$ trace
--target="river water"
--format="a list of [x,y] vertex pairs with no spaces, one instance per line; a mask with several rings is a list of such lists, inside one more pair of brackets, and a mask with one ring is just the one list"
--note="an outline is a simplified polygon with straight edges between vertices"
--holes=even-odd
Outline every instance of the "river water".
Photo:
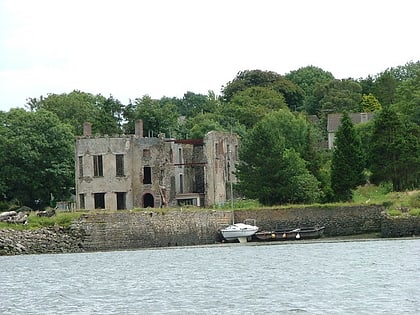
[[6,256],[0,257],[0,314],[420,314],[420,239],[320,242],[300,241],[287,243],[251,244],[225,244],[214,246],[192,247],[72,254]]

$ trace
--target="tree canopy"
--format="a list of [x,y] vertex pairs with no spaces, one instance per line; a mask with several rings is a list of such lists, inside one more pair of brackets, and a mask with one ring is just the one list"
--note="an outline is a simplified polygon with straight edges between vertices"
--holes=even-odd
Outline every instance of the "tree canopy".
[[325,71],[320,68],[313,66],[306,66],[293,71],[285,75],[285,78],[289,80],[299,86],[304,92],[303,104],[300,110],[305,110],[309,114],[317,115],[318,109],[316,99],[314,93],[317,87],[322,86],[335,78],[330,72]]
[[241,162],[238,166],[237,176],[240,180],[238,188],[245,196],[259,200],[262,204],[269,205],[285,203],[297,203],[312,202],[318,200],[321,194],[318,182],[306,167],[307,163],[300,155],[305,149],[307,127],[305,118],[293,115],[289,110],[282,109],[268,114],[260,121],[254,127],[243,141],[240,153]]
[[272,71],[250,70],[238,72],[236,77],[222,88],[222,96],[224,101],[227,102],[231,101],[234,95],[251,87],[264,87],[269,88],[283,95],[287,105],[292,109],[296,109],[301,106],[303,99],[303,91],[300,87],[276,73]]
[[35,112],[28,112],[22,109],[13,109],[7,113],[1,115],[0,130],[0,162],[2,169],[0,176],[0,195],[7,200],[17,200],[20,204],[30,206],[35,208],[47,205],[53,196],[58,200],[67,198],[74,183],[73,134],[70,126],[61,122],[54,113],[42,109]]
[[331,169],[331,183],[335,198],[339,201],[350,201],[352,198],[352,190],[365,182],[363,173],[365,167],[364,158],[362,150],[360,138],[356,132],[352,122],[348,114],[345,112],[342,117],[340,126],[336,134],[336,138],[334,142],[335,146],[333,153]]
[[372,173],[372,182],[376,183],[387,182],[392,182],[394,192],[419,186],[420,176],[420,128],[418,124],[415,124],[401,117],[395,110],[388,106],[382,109],[375,118],[373,127],[372,136],[370,143],[370,169]]

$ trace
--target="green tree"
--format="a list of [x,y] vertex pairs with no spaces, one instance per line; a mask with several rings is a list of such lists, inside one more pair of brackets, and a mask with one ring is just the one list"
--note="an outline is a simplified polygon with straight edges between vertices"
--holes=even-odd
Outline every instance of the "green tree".
[[0,116],[1,120],[0,137],[0,162],[2,169],[0,176],[0,195],[5,196],[7,200],[16,199],[23,205],[34,207],[41,207],[46,205],[50,199],[51,194],[58,200],[68,197],[70,188],[74,186],[74,136],[69,125],[61,123],[56,115],[48,111],[41,109],[34,112],[27,112],[22,109],[14,109]]
[[219,131],[226,130],[220,125],[219,121],[218,116],[212,113],[202,113],[204,114],[199,114],[186,120],[184,126],[183,131],[178,133],[184,138],[193,138],[197,139],[202,138],[210,131]]
[[315,177],[306,169],[306,163],[300,155],[306,146],[306,134],[307,128],[306,121],[299,116],[295,116],[289,111],[284,109],[267,114],[265,118],[257,122],[246,138],[242,140],[240,155],[241,162],[236,170],[239,181],[238,188],[246,197],[258,199],[263,204],[268,205],[284,203],[293,203],[312,202],[318,199],[320,195],[319,184]]
[[38,110],[42,109],[47,110],[57,115],[57,116],[62,122],[71,125],[75,135],[83,135],[83,124],[86,122],[90,122],[93,124],[93,128],[96,128],[94,122],[99,116],[99,110],[96,104],[96,97],[91,94],[79,91],[74,91],[68,94],[65,93],[61,94],[50,94],[46,97],[40,97],[40,99],[30,99],[26,105],[32,110]]
[[314,92],[317,101],[320,105],[321,110],[325,112],[341,112],[345,111],[352,112],[357,112],[362,99],[362,93],[361,95],[362,88],[359,83],[351,79],[344,79],[342,80],[333,80],[323,85],[317,86]]
[[388,106],[383,108],[374,119],[374,124],[372,134],[370,156],[370,167],[372,174],[371,178],[373,183],[392,182],[394,192],[415,187],[418,187],[420,179],[420,130],[419,125],[410,122],[400,117],[394,109]]
[[284,98],[282,94],[270,88],[262,87],[256,86],[258,87],[250,87],[236,93],[229,102],[223,104],[220,108],[219,112],[222,120],[221,123],[227,128],[236,124],[236,122],[245,126],[245,128],[252,128],[255,123],[263,118],[268,113],[283,108],[287,108]]
[[219,99],[216,96],[212,91],[208,91],[208,95],[198,94],[189,91],[184,94],[183,99],[177,99],[173,100],[173,104],[174,103],[180,116],[184,116],[188,118],[193,117],[199,114],[210,113],[214,113],[217,109],[220,103]]
[[124,117],[127,122],[124,128],[126,133],[134,133],[135,125],[135,121],[139,119],[143,120],[143,128],[146,134],[152,136],[156,136],[162,132],[168,136],[173,136],[174,131],[177,129],[178,121],[178,115],[175,109],[175,104],[172,102],[163,102],[162,104],[157,100],[152,99],[150,96],[146,95],[141,98],[137,98],[134,100],[134,104],[127,105],[124,110]]
[[276,73],[271,71],[251,70],[247,70],[238,73],[234,79],[226,84],[226,86],[222,87],[222,95],[225,102],[230,102],[234,95],[241,91],[243,91],[250,87],[263,87],[270,88],[282,94],[288,107],[295,110],[301,106],[303,99],[303,90],[295,84]]
[[374,86],[374,94],[378,99],[380,103],[384,106],[390,105],[394,103],[396,90],[399,83],[391,71],[387,70],[382,73],[376,76]]
[[98,115],[89,121],[93,124],[93,129],[96,133],[101,134],[109,134],[107,135],[122,134],[122,127],[123,117],[122,115],[124,107],[120,101],[112,96],[106,98],[100,95],[97,95],[96,105],[97,107]]
[[285,78],[296,84],[298,86],[304,91],[303,106],[297,109],[300,110],[305,110],[309,114],[316,114],[320,111],[319,105],[314,95],[314,90],[319,86],[325,84],[334,79],[334,76],[329,72],[325,71],[320,68],[313,66],[306,66],[293,71],[285,75]]
[[337,131],[335,141],[335,146],[333,153],[331,168],[331,185],[336,199],[340,201],[350,201],[352,198],[352,190],[365,182],[363,171],[365,167],[364,158],[361,145],[361,141],[356,132],[352,122],[348,114],[344,113],[342,117],[340,126]]
[[408,120],[420,126],[420,70],[417,74],[401,83],[397,89],[396,94],[396,101],[394,105],[395,110],[400,113],[404,114]]
[[360,78],[356,81],[361,85],[362,89],[362,94],[366,95],[373,94],[374,94],[374,90],[375,80],[371,75],[367,75],[369,76],[365,78]]
[[362,100],[359,107],[359,112],[372,112],[377,111],[381,109],[381,105],[377,98],[371,93],[362,95]]
[[63,123],[66,123],[73,127],[73,132],[78,136],[83,134],[83,125],[86,121],[92,123],[92,130],[94,134],[121,134],[122,114],[124,107],[119,100],[115,99],[112,95],[107,98],[99,94],[95,95],[75,90],[68,94],[50,94],[46,97],[40,97],[39,99],[33,98],[28,99],[26,106],[32,111],[36,111],[42,109],[55,113]]

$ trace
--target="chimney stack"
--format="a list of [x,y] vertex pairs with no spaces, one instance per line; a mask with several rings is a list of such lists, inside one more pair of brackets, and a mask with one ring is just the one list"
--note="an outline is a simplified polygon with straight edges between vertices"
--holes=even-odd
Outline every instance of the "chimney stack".
[[136,120],[135,125],[135,136],[142,138],[143,136],[143,121],[141,120]]
[[87,137],[91,136],[92,131],[91,130],[92,124],[88,122],[85,122],[83,126],[83,135]]

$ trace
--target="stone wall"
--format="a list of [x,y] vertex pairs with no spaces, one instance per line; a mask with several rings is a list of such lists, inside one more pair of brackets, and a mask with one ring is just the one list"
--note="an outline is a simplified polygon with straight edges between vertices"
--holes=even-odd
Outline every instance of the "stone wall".
[[420,235],[420,217],[416,216],[403,216],[393,217],[384,215],[382,219],[381,230],[381,235],[384,237],[398,237],[415,236]]
[[242,211],[235,211],[235,222],[242,222],[246,219],[256,219],[257,225],[264,230],[269,230],[273,229],[278,225],[284,227],[315,226],[325,226],[324,234],[327,236],[341,236],[379,232],[381,228],[381,213],[384,209],[380,206],[366,206],[332,207],[331,206],[325,207],[321,207],[266,209]]
[[[95,211],[84,215],[68,229],[55,228],[32,231],[17,231],[9,229],[0,230],[0,255],[47,253],[57,253],[130,249],[158,247],[213,244],[222,241],[218,230],[232,223],[232,212],[206,209],[189,210],[180,210],[154,209],[150,211]],[[312,226],[314,225],[325,226],[325,236],[329,237],[364,234],[369,233],[381,233],[385,237],[393,237],[415,235],[420,235],[420,217],[403,218],[389,217],[383,214],[382,206],[353,206],[351,207],[322,207],[274,209],[239,210],[234,212],[235,222],[242,222],[248,219],[255,219],[257,224],[261,229],[268,230],[274,229],[278,224],[284,227]]]
[[[84,249],[91,251],[171,246],[179,246],[212,244],[220,241],[219,229],[230,224],[232,220],[232,213],[228,211],[204,210],[161,210],[163,211],[121,212],[96,212],[84,216],[77,222],[73,224],[73,229],[79,230],[85,237],[83,244]],[[379,232],[381,228],[381,207],[373,207],[308,208],[274,209],[264,209],[235,211],[235,222],[242,222],[248,219],[255,219],[258,226],[262,229],[273,229],[279,223],[283,226],[295,227],[309,225],[316,225],[325,226],[325,236],[339,236]]]
[[171,211],[165,210],[160,211],[124,212],[97,212],[83,216],[79,221],[74,223],[72,228],[80,231],[81,234],[85,235],[83,246],[88,251],[142,248],[172,246],[180,246],[210,244],[220,241],[218,230],[223,227],[229,224],[231,216],[230,213],[220,211],[204,210]]

